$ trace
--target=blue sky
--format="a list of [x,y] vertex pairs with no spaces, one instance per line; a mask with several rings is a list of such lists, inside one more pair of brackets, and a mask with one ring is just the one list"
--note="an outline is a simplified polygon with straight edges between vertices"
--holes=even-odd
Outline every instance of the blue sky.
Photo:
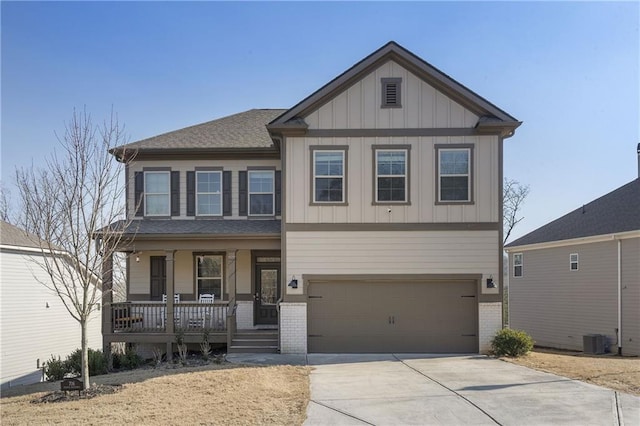
[[525,219],[513,233],[516,238],[626,183],[637,177],[636,143],[640,142],[639,35],[640,10],[637,2],[606,3],[440,2],[408,3],[178,2],[1,2],[2,45],[1,86],[2,181],[17,197],[11,184],[16,166],[39,165],[57,144],[53,131],[61,133],[74,108],[86,107],[96,121],[105,118],[113,106],[132,141],[253,108],[288,108],[390,40],[394,40],[523,122],[514,137],[505,141],[505,175],[530,185],[532,191],[523,209]]

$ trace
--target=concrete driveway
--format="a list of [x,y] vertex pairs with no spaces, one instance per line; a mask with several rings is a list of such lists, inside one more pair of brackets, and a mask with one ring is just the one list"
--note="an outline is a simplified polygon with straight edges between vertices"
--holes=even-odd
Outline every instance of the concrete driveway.
[[457,356],[373,354],[369,355],[331,355],[309,354],[306,362],[315,368],[311,375],[311,401],[308,407],[306,425],[400,425],[404,424],[423,425],[532,425],[555,424],[588,425],[640,425],[640,398],[551,374],[540,372],[480,355]]

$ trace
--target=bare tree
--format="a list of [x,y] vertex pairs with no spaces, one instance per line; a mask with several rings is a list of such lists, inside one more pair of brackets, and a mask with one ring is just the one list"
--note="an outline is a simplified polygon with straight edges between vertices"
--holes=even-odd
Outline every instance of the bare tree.
[[[99,309],[101,284],[99,276],[104,258],[112,256],[122,234],[107,226],[117,222],[120,228],[127,225],[124,206],[124,182],[121,163],[115,161],[109,153],[110,149],[125,142],[123,130],[112,111],[110,118],[100,125],[94,125],[89,114],[74,110],[71,121],[66,123],[64,135],[60,137],[56,134],[59,144],[58,148],[46,161],[46,166],[42,168],[23,168],[16,171],[17,184],[22,205],[21,223],[26,230],[36,235],[42,255],[37,263],[46,273],[50,280],[40,282],[58,295],[68,312],[81,325],[82,375],[85,389],[89,387],[87,324],[91,314]],[[102,244],[96,244],[95,235],[100,235]]]
[[510,236],[512,231],[517,224],[525,218],[523,217],[518,217],[523,203],[530,191],[529,185],[521,185],[518,181],[511,179],[505,178],[503,186],[503,221],[504,237],[503,244],[507,241]]
[[0,182],[0,219],[6,222],[12,223],[12,216],[11,195],[9,191],[3,182]]

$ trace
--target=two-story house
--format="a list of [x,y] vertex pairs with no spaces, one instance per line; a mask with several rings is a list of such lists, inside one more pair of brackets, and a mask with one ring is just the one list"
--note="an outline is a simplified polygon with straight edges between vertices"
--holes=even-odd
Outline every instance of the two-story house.
[[[128,215],[133,219],[126,231],[131,237],[126,247],[128,302],[103,310],[104,344],[119,341],[166,345],[169,352],[177,331],[189,342],[200,342],[205,329],[211,341],[227,342],[230,351],[278,350],[284,353],[331,352],[486,352],[493,334],[501,328],[502,296],[502,182],[503,140],[513,135],[519,121],[394,42],[385,45],[288,110],[252,110],[126,145],[112,151],[123,162],[130,151],[136,158],[126,166]],[[213,293],[215,302],[199,297]],[[105,259],[107,284],[110,259]]]

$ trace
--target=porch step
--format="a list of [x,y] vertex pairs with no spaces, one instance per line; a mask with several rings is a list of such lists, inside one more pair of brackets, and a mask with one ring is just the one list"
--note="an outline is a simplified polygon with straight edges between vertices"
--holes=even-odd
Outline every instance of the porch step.
[[237,346],[233,345],[227,349],[227,353],[277,353],[277,346]]
[[278,348],[278,330],[274,330],[240,330],[233,336],[232,340],[231,347],[227,348],[228,353],[276,353]]

